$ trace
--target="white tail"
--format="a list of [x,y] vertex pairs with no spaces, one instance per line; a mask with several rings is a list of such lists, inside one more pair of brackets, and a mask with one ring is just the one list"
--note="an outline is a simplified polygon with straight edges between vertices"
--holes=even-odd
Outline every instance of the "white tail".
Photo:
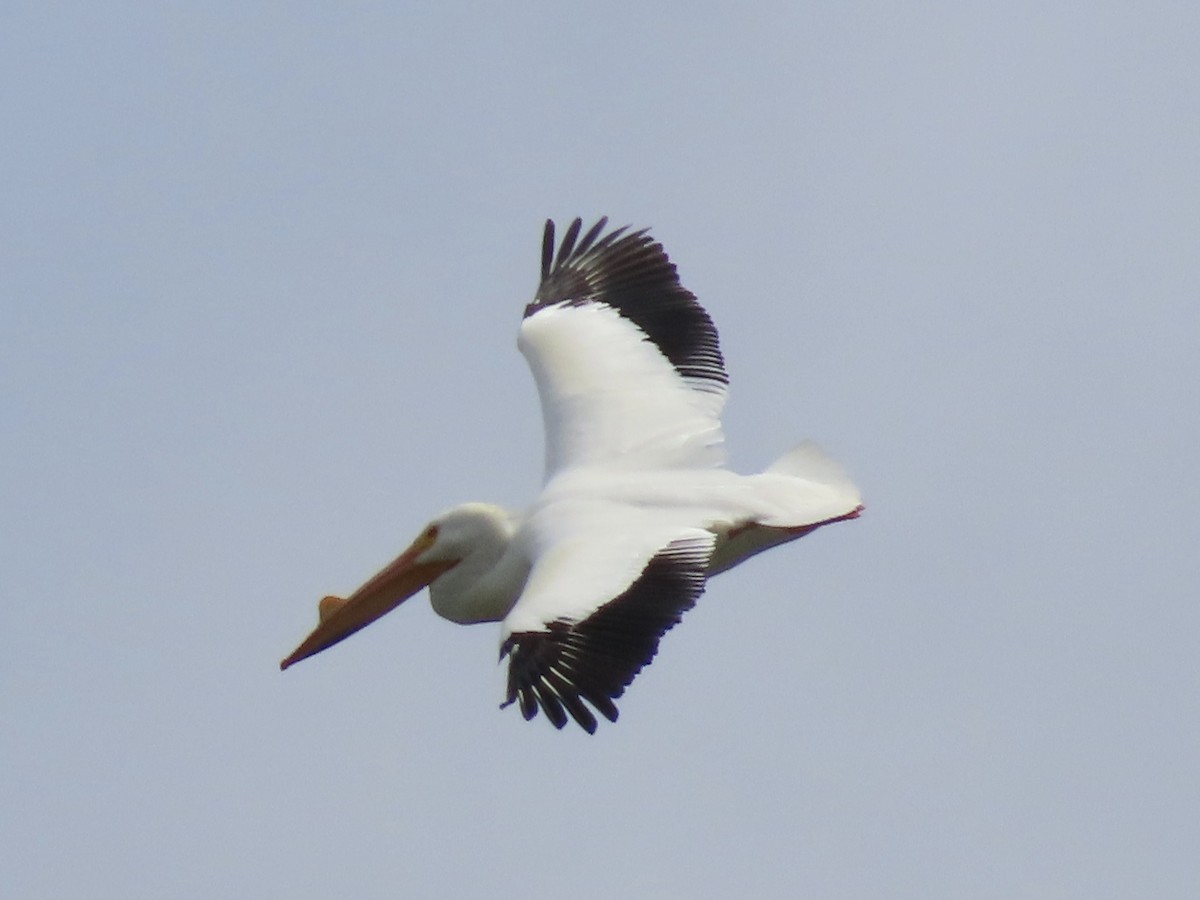
[[815,442],[806,440],[784,454],[769,466],[764,471],[792,476],[843,490],[849,494],[858,495],[858,489],[843,467],[828,456]]
[[777,513],[719,534],[716,549],[710,561],[709,575],[715,575],[766,549],[798,538],[825,524],[856,517],[862,509],[860,492],[843,468],[831,459],[814,442],[806,441],[787,452],[768,467],[761,475],[750,476],[749,480],[762,487],[764,494],[777,504]]

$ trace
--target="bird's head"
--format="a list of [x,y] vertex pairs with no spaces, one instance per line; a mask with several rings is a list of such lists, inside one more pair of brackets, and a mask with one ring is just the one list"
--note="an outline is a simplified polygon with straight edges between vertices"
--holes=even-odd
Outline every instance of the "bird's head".
[[511,534],[511,517],[501,509],[484,504],[473,503],[453,508],[434,519],[398,557],[348,597],[326,596],[318,604],[319,622],[315,629],[281,664],[282,669],[332,646],[386,614],[422,589],[463,564],[456,576],[478,577],[478,568],[493,566]]

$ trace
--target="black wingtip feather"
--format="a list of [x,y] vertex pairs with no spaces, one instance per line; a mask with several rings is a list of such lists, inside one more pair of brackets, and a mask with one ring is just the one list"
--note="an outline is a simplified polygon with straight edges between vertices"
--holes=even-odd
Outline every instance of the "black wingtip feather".
[[555,268],[560,267],[571,254],[574,250],[576,240],[582,227],[582,219],[577,217],[573,220],[563,238],[555,262]]
[[591,247],[596,238],[607,224],[608,219],[606,216],[600,218],[589,230],[579,244],[577,250],[578,253],[586,253]]
[[555,686],[557,696],[577,724],[590,734],[594,734],[597,728],[597,722],[594,716],[576,693],[572,692],[570,683],[555,674],[553,681],[558,682]]
[[568,716],[564,710],[559,698],[546,680],[542,679],[533,683],[532,688],[537,704],[545,713],[547,717],[557,729],[561,729],[568,723]]
[[555,236],[555,222],[551,219],[547,219],[545,225],[544,230],[542,252],[541,272],[543,281],[549,276],[553,260]]

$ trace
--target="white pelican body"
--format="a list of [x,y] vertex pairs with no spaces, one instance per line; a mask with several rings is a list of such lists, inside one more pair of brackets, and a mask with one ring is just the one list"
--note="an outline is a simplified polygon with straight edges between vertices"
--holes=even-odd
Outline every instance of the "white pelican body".
[[644,232],[613,231],[601,237],[603,218],[579,240],[581,221],[573,221],[555,257],[553,221],[545,225],[541,285],[526,312],[517,343],[530,364],[541,398],[546,434],[546,479],[542,492],[523,516],[480,502],[457,507],[436,518],[404,553],[345,600],[327,596],[320,605],[320,624],[287,660],[283,668],[331,646],[390,610],[428,584],[435,612],[460,624],[502,621],[501,655],[509,657],[507,704],[517,701],[526,720],[542,710],[559,729],[571,718],[591,733],[597,726],[594,710],[615,722],[615,700],[656,651],[659,639],[702,594],[706,579],[770,547],[802,536],[823,525],[857,516],[862,509],[859,492],[841,469],[811,444],[801,444],[759,475],[742,476],[725,469],[720,415],[728,382],[714,326],[693,296],[683,288],[663,249]]

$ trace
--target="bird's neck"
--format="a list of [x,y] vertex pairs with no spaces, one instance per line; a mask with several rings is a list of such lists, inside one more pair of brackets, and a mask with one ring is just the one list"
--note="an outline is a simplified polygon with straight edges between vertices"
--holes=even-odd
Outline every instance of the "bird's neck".
[[519,551],[514,540],[515,525],[502,533],[498,532],[474,548],[472,553],[430,585],[430,600],[434,611],[445,619],[461,624],[501,621],[512,608],[524,587],[530,567],[527,555]]

